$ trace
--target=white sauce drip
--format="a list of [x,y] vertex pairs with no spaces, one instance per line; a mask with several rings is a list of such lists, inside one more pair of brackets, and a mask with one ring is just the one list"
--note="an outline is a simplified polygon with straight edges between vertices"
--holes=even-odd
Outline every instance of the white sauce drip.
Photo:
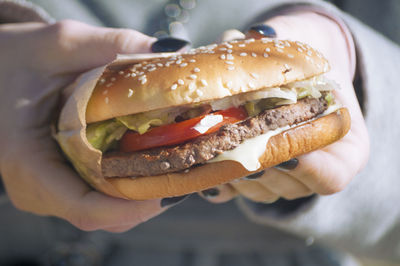
[[[246,140],[234,149],[229,151],[224,152],[212,159],[206,162],[210,163],[228,160],[236,161],[240,163],[249,171],[255,171],[260,168],[261,164],[260,165],[259,159],[265,151],[268,142],[271,137],[276,135],[284,131],[297,126],[304,123],[300,123],[295,125],[282,127],[275,130],[269,131],[266,133],[250,139]],[[339,109],[341,106],[335,104],[328,107],[328,108],[321,116],[327,115]]]
[[196,124],[193,128],[197,131],[202,134],[206,132],[212,127],[223,121],[223,116],[221,115],[208,115],[201,119],[199,123]]

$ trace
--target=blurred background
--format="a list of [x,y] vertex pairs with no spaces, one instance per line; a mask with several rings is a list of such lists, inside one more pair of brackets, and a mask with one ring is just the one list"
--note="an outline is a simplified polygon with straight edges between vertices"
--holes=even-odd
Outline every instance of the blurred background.
[[[0,183],[0,266],[50,265],[59,266],[95,265],[104,266],[144,265],[149,266],[158,265],[201,266],[234,266],[238,265],[252,266],[271,265],[275,266],[308,265],[355,265],[350,257],[345,259],[346,255],[314,242],[312,237],[302,239],[276,230],[249,222],[237,208],[234,202],[218,205],[209,204],[195,195],[158,217],[123,234],[113,234],[102,232],[81,232],[66,222],[56,218],[40,217],[19,211],[12,207]],[[377,0],[331,0],[335,5],[351,14],[395,42],[400,43],[400,0],[382,0],[376,5]],[[60,0],[32,1],[47,10],[57,19],[70,18],[82,20],[91,24],[118,27],[135,27],[124,20],[114,18],[110,1],[84,0],[80,1]],[[136,1],[112,0],[112,6],[134,5]],[[380,262],[362,259],[363,265],[375,266],[394,265]],[[150,27],[143,26],[142,30],[149,34],[159,34]],[[96,15],[90,11],[96,7]],[[147,8],[150,4],[156,0],[147,2]],[[179,1],[169,1],[175,3],[179,6]]]

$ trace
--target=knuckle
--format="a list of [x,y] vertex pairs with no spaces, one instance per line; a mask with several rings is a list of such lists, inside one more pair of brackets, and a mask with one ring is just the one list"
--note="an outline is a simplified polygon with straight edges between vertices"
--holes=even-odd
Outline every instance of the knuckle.
[[331,195],[340,192],[346,188],[347,182],[344,181],[347,179],[340,177],[334,177],[327,179],[330,181],[326,183],[321,187],[321,191],[319,193],[323,195]]
[[54,41],[53,42],[55,43],[62,48],[68,48],[68,46],[78,34],[82,29],[85,24],[82,23],[77,21],[71,20],[62,20],[60,21],[55,23],[50,26],[48,30],[49,34],[49,39]]
[[126,51],[131,43],[135,41],[134,33],[133,35],[132,32],[134,31],[127,29],[117,29],[110,32],[108,37],[111,38],[111,43],[113,43],[116,47],[117,48],[123,51]]

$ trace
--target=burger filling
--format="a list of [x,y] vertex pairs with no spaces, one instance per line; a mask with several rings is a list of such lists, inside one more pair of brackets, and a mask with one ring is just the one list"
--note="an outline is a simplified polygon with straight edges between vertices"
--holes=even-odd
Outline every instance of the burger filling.
[[[89,125],[87,129],[87,137],[92,146],[103,152],[102,169],[105,177],[131,176],[147,176],[179,171],[208,161],[229,160],[238,156],[232,153],[239,146],[245,147],[244,143],[248,140],[258,141],[264,135],[264,144],[258,146],[264,147],[268,139],[266,135],[276,134],[290,127],[317,117],[326,111],[334,102],[330,91],[337,86],[332,82],[320,76],[308,80],[292,83],[279,88],[270,88],[224,98],[216,101],[131,115]],[[258,162],[257,156],[256,160],[241,160],[242,164],[249,170],[256,170],[259,166],[248,164],[252,161]],[[243,152],[258,156],[256,151]]]

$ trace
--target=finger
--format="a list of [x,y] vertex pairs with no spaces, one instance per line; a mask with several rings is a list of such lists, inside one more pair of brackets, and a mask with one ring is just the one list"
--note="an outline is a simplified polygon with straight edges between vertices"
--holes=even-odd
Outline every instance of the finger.
[[254,180],[254,182],[257,182],[275,194],[289,200],[307,196],[311,195],[312,191],[306,186],[302,183],[296,179],[284,172],[273,168],[265,170],[264,174],[259,178]]
[[117,54],[149,53],[151,45],[156,39],[131,29],[117,29],[91,26],[87,24],[71,20],[64,20],[43,29],[42,32],[47,42],[45,43],[46,49],[42,49],[43,53],[42,57],[52,59],[57,58],[56,63],[61,63],[54,66],[56,71],[65,70],[77,71],[87,69],[106,64],[114,59]]
[[252,180],[242,180],[244,179],[229,183],[242,195],[247,198],[253,201],[259,202],[270,203],[275,201],[280,197],[267,188]]
[[216,187],[205,190],[199,193],[200,196],[210,202],[215,203],[223,203],[231,200],[237,196],[238,192],[229,184],[225,184]]
[[244,39],[245,37],[245,35],[240,31],[235,29],[231,29],[223,32],[223,33],[220,37],[218,41],[218,42],[222,42],[227,41],[238,39]]
[[[28,144],[29,150],[25,150],[25,154],[36,154],[32,159],[18,153],[17,159],[11,160],[7,163],[4,174],[6,182],[10,190],[10,196],[13,201],[20,209],[42,215],[48,215],[57,216],[65,219],[82,230],[91,231],[105,228],[125,226],[135,226],[159,214],[169,208],[162,208],[159,200],[135,201],[114,198],[92,190],[72,169],[68,167],[52,145],[42,145],[38,140],[38,146]],[[11,162],[17,162],[21,159],[24,163],[24,167],[20,167],[20,164]]]
[[357,145],[358,140],[351,140],[352,136],[348,135],[340,141],[319,150],[298,157],[299,163],[295,169],[286,171],[287,174],[298,180],[315,192],[324,195],[328,195],[342,191],[350,181],[362,167],[362,160],[359,160],[360,156],[364,156],[362,151],[365,149],[365,154],[368,154],[368,147],[352,147]]

